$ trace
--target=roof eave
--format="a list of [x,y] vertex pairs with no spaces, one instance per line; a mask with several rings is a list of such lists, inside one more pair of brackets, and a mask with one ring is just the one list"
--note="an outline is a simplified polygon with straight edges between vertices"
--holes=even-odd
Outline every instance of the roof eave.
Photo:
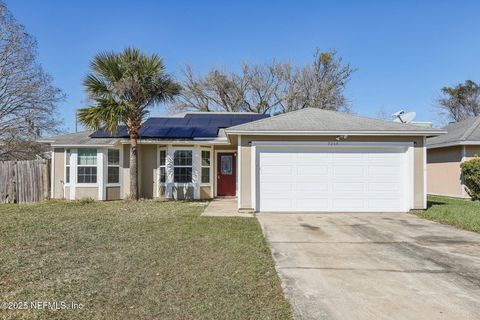
[[[182,145],[180,144],[187,145],[230,145],[229,140],[225,138],[226,139],[209,139],[211,140],[205,139],[183,140],[163,140],[157,139],[159,140],[149,139],[138,139],[138,144],[173,144]],[[128,139],[122,139],[121,141],[120,139],[120,144],[130,144],[130,140]]]
[[67,144],[61,143],[57,144],[55,143],[51,143],[51,147],[59,148],[62,147],[77,148],[75,147],[82,148],[106,148],[115,146],[117,143],[116,141],[115,143],[107,144],[81,144],[77,143]]
[[427,141],[427,149],[431,149],[449,147],[455,146],[472,145],[480,145],[480,141],[450,141],[452,142],[447,142],[429,145]]
[[293,135],[301,136],[306,135],[317,135],[321,136],[328,135],[341,135],[364,136],[409,136],[424,136],[431,137],[441,135],[447,132],[443,130],[427,130],[405,131],[396,131],[392,130],[384,131],[287,131],[253,130],[228,130],[227,128],[226,132],[227,136],[230,135]]

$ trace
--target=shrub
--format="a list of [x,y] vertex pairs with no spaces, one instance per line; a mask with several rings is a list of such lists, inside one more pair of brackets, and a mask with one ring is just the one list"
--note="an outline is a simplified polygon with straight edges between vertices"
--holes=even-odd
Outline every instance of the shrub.
[[94,202],[95,200],[91,197],[85,197],[81,199],[79,200],[81,201],[79,201],[81,205],[86,205]]
[[461,168],[464,181],[464,185],[466,186],[466,190],[473,200],[480,200],[480,157],[476,156],[476,157],[470,160],[466,161],[461,164]]

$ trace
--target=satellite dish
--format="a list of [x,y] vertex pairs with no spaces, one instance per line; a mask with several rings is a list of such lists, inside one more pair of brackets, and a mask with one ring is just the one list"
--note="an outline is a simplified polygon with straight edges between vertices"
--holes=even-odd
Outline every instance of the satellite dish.
[[410,123],[414,120],[416,116],[416,112],[406,112],[403,110],[401,110],[391,115],[396,118],[393,120],[394,122],[405,123]]

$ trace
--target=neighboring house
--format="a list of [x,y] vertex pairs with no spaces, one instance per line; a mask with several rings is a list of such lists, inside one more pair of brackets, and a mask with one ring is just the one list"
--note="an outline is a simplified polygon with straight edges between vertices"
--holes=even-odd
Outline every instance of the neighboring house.
[[469,198],[464,186],[460,166],[461,163],[477,155],[480,155],[480,115],[457,123],[453,123],[444,128],[447,133],[441,136],[429,138],[427,141],[428,193],[430,194],[465,198]]
[[[399,212],[426,208],[426,159],[425,138],[443,133],[439,130],[357,116],[350,114],[311,108],[271,117],[256,114],[208,113],[187,113],[181,116],[150,118],[144,124],[139,142],[139,178],[140,194],[147,198],[178,199],[203,199],[221,196],[238,196],[238,210],[271,211],[356,211],[360,212],[375,211]],[[106,200],[124,198],[129,194],[129,141],[122,129],[118,135],[112,136],[104,132],[70,134],[49,139],[54,155],[52,175],[53,184],[52,197],[57,198],[78,199],[85,197]]]

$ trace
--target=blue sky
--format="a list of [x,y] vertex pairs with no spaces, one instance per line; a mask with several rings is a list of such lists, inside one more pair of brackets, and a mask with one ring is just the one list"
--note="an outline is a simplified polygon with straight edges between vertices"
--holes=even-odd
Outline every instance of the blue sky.
[[[434,104],[441,87],[468,80],[480,81],[479,1],[227,1],[101,1],[5,0],[14,15],[38,41],[39,59],[45,70],[54,77],[54,83],[67,94],[67,99],[60,107],[60,116],[64,119],[66,131],[74,131],[74,110],[82,106],[85,95],[81,82],[88,70],[89,60],[98,52],[108,50],[120,50],[127,46],[135,46],[149,53],[155,52],[164,58],[168,71],[179,79],[182,66],[190,63],[197,72],[205,72],[215,65],[233,71],[238,70],[240,62],[267,62],[273,60],[289,60],[300,65],[310,61],[315,48],[326,50],[335,48],[345,61],[358,68],[347,88],[346,95],[351,101],[353,111],[361,115],[376,116],[381,109],[391,112],[401,109],[418,112],[417,120],[441,122]],[[160,106],[152,114],[166,114],[166,109]]]

